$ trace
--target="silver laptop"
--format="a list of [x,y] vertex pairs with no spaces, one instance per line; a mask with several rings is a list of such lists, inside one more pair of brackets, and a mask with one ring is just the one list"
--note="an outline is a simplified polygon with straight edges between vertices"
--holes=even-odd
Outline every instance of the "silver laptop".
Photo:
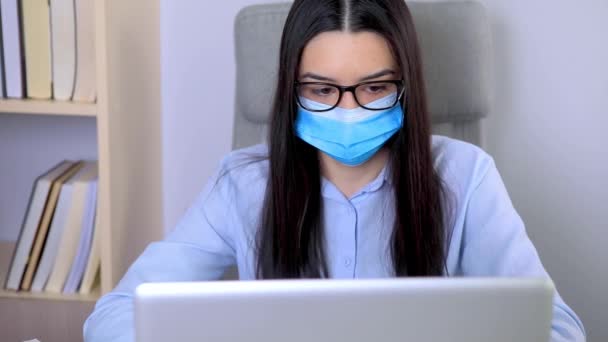
[[413,279],[361,280],[308,280],[181,283],[152,283],[140,285],[136,290],[135,301],[136,341],[141,342],[192,342],[196,341],[215,342],[322,342],[457,341],[476,342],[549,341],[552,313],[553,285],[549,280],[534,279],[418,278]]

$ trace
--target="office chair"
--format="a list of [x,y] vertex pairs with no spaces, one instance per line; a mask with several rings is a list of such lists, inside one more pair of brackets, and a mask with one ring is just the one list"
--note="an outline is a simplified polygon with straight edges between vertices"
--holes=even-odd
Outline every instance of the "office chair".
[[[491,107],[492,83],[491,33],[485,8],[479,2],[467,1],[452,1],[448,2],[408,2],[415,24],[421,49],[433,132],[473,143],[481,146],[482,139],[480,121],[488,115]],[[232,148],[238,149],[266,141],[271,107],[278,69],[279,48],[282,31],[291,3],[277,3],[250,6],[241,10],[235,20],[236,76],[236,100]]]

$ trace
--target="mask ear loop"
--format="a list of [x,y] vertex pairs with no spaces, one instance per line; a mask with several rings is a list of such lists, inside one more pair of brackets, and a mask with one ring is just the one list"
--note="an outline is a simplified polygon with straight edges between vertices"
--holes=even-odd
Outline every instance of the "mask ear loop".
[[[400,95],[399,94],[398,103],[399,103],[402,105],[402,127],[405,126],[407,109],[408,104],[407,97],[405,90],[406,90],[405,85],[404,87]],[[403,103],[401,104],[401,102],[403,99]]]
[[398,104],[399,102],[400,104],[403,99],[402,108],[402,127],[404,126],[406,117],[407,108],[407,104],[408,104],[406,92],[407,87],[407,83],[405,80],[405,76],[403,80],[402,79],[403,84],[403,88],[401,92],[398,97]]

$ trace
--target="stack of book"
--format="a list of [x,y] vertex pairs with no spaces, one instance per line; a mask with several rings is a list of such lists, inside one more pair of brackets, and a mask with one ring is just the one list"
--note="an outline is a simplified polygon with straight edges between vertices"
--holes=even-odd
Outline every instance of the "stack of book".
[[90,0],[0,0],[0,98],[24,98],[84,102],[94,102],[96,98],[94,20],[94,1]]
[[58,293],[69,294],[89,294],[99,284],[100,250],[100,233],[96,217],[98,173],[97,163],[90,161],[63,161],[38,178],[35,182],[17,245],[15,249],[5,287],[8,290]]

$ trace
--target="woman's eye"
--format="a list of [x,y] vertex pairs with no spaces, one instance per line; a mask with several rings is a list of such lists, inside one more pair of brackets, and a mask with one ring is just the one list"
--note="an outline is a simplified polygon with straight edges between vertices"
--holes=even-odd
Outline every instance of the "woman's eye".
[[387,89],[387,87],[383,85],[370,85],[366,87],[365,86],[365,91],[372,94],[382,93],[386,91]]
[[319,88],[313,89],[313,93],[318,96],[328,96],[334,94],[335,90],[334,88],[330,87],[326,87],[322,88]]

